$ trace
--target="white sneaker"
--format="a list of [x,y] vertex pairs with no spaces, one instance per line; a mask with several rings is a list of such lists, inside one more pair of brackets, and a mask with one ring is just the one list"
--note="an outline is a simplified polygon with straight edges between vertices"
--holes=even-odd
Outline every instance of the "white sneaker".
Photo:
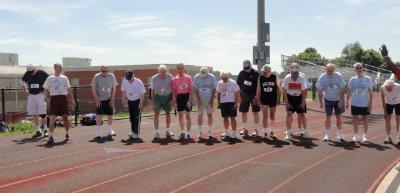
[[199,132],[198,135],[199,140],[200,139],[204,139],[204,135],[203,132]]
[[111,129],[108,134],[110,136],[116,136],[116,135],[115,131]]
[[303,137],[306,138],[310,138],[310,134],[307,129],[304,129],[303,132]]
[[353,142],[355,143],[358,142],[358,134],[353,134],[352,141]]
[[392,142],[392,140],[390,136],[387,136],[385,140],[384,139],[384,144],[391,144]]
[[323,140],[324,141],[326,142],[331,141],[331,138],[329,133],[325,133]]
[[231,137],[232,139],[236,139],[237,137],[235,132],[232,132]]
[[174,132],[173,134],[169,129],[167,132],[166,130],[166,137],[168,137],[172,138],[174,136]]
[[154,140],[155,139],[160,139],[160,135],[159,132],[155,132]]
[[291,132],[292,131],[288,130],[285,132],[285,136],[284,139],[287,140],[291,140],[292,139]]
[[256,128],[252,134],[253,137],[258,137],[259,135],[258,130]]
[[131,137],[136,139],[140,136],[137,134],[133,133],[129,134],[131,135]]
[[368,142],[368,140],[365,134],[363,134],[362,139],[363,144],[364,143]]
[[213,137],[212,134],[212,132],[210,131],[208,131],[208,136],[209,138]]
[[229,137],[230,136],[229,132],[223,132],[220,136],[223,138]]
[[344,140],[344,139],[341,133],[338,132],[337,135],[337,140],[341,142],[345,141]]

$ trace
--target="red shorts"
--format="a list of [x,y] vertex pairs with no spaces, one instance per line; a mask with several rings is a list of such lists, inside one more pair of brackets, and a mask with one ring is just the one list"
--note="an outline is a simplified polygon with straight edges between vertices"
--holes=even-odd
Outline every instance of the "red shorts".
[[396,71],[395,72],[396,80],[398,80],[399,82],[400,78],[400,67],[397,67]]
[[69,115],[69,111],[67,97],[66,95],[58,95],[54,96],[51,96],[50,101],[50,115],[54,115],[58,116]]

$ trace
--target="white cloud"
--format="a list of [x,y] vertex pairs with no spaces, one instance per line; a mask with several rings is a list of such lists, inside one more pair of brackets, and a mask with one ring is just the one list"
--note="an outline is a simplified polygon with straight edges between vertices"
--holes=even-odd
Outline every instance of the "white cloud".
[[31,41],[25,38],[21,37],[0,37],[0,45],[11,45],[24,46],[31,45]]
[[164,23],[159,16],[155,15],[141,15],[137,16],[129,16],[131,17],[120,16],[109,21],[107,23],[110,27],[110,29],[116,29],[114,30],[125,29],[136,28],[136,27],[152,25],[158,25]]
[[69,1],[68,3],[64,3],[49,1],[36,1],[33,3],[32,1],[14,0],[0,0],[0,10],[6,11],[13,12],[17,14],[33,18],[39,22],[48,23],[55,22],[60,20],[65,17],[73,11],[87,6],[91,5],[96,2],[95,0],[81,1]]
[[177,30],[175,28],[167,27],[155,27],[153,28],[149,28],[134,30],[129,32],[128,34],[130,37],[137,38],[157,38],[168,37],[172,37],[176,35],[177,34]]

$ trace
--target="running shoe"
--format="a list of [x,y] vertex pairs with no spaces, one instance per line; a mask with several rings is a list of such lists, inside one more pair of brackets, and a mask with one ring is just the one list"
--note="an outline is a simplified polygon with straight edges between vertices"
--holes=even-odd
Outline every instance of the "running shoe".
[[385,140],[384,139],[384,144],[391,144],[392,142],[392,140],[390,136],[387,136]]
[[242,129],[244,130],[240,131],[240,135],[247,136],[248,136],[248,130],[246,129]]
[[48,141],[47,141],[46,145],[54,145],[54,141],[53,137],[49,137]]
[[34,135],[33,134],[32,138],[37,138],[42,136],[42,135],[40,131],[36,131]]
[[253,137],[258,137],[259,135],[258,130],[256,128],[252,134]]

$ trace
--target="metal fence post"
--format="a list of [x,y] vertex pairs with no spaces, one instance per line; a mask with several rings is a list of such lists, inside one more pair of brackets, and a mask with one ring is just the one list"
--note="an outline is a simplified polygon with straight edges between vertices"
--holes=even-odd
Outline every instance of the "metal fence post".
[[4,122],[6,122],[6,118],[5,105],[5,92],[4,88],[1,89],[2,103],[2,118]]
[[78,124],[78,120],[79,112],[80,109],[79,108],[79,101],[77,99],[77,88],[75,85],[73,88],[73,92],[75,104],[75,112],[74,114],[75,118],[74,116],[75,120],[75,126],[79,125]]

